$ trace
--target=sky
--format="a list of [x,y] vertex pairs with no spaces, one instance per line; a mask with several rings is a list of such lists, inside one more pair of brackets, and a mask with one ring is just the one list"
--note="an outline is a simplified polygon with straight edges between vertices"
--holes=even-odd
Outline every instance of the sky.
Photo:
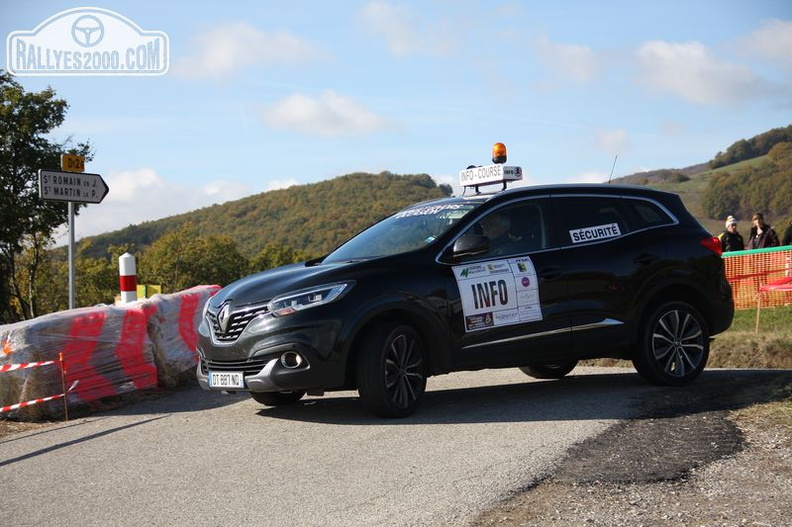
[[[353,172],[425,173],[459,193],[458,172],[471,164],[489,164],[494,141],[507,144],[510,165],[521,165],[525,178],[519,185],[602,181],[642,171],[684,167],[708,161],[735,141],[792,124],[792,4],[789,0],[543,1],[263,1],[95,1],[90,4],[40,0],[0,1],[1,69],[18,70],[7,51],[14,32],[30,32],[62,11],[89,6],[117,13],[145,32],[158,31],[167,35],[168,71],[161,75],[19,75],[14,79],[30,92],[50,87],[70,104],[64,124],[50,134],[53,140],[89,141],[95,153],[85,172],[101,175],[111,189],[105,199],[82,210],[73,225],[77,239],[281,188],[318,182]],[[118,28],[107,23],[102,35],[109,40]]]

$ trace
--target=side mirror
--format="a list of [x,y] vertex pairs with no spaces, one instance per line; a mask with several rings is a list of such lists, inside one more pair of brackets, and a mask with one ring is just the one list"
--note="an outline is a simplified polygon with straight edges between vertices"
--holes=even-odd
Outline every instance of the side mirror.
[[488,237],[482,235],[468,234],[460,237],[456,240],[453,246],[453,252],[452,256],[456,258],[479,255],[487,252],[490,247],[490,241]]

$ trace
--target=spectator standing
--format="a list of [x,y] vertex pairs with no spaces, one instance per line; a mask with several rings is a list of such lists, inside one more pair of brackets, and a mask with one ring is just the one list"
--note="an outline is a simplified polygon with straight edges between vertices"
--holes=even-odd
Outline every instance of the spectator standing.
[[737,230],[737,219],[730,215],[725,222],[725,229],[718,237],[721,243],[722,251],[727,252],[745,250],[745,245],[744,240]]
[[757,211],[752,218],[753,225],[750,233],[748,245],[748,249],[756,249],[779,246],[780,242],[776,233],[769,224],[765,223],[763,214]]

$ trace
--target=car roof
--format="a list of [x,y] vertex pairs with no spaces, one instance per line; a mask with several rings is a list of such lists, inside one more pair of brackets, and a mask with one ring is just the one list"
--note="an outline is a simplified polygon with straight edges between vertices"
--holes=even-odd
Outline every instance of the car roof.
[[469,203],[480,205],[489,201],[508,201],[514,198],[534,196],[555,196],[564,195],[595,194],[640,197],[659,200],[668,203],[668,199],[680,199],[677,194],[648,187],[635,185],[599,183],[565,183],[563,184],[550,184],[515,187],[497,191],[476,193],[470,189],[466,189],[469,193],[413,203],[405,208],[410,208],[428,205],[458,204]]

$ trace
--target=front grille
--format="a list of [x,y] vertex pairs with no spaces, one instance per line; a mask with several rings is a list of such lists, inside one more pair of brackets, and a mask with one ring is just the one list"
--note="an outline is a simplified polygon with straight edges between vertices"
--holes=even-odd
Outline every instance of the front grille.
[[268,358],[257,358],[234,361],[227,361],[201,360],[201,369],[204,374],[208,374],[208,370],[217,371],[231,371],[236,372],[243,371],[245,376],[258,374],[273,357]]
[[259,315],[268,313],[268,309],[266,304],[250,305],[231,314],[225,331],[221,330],[218,320],[217,313],[210,311],[207,312],[207,319],[211,324],[215,339],[219,342],[234,342],[252,319]]

